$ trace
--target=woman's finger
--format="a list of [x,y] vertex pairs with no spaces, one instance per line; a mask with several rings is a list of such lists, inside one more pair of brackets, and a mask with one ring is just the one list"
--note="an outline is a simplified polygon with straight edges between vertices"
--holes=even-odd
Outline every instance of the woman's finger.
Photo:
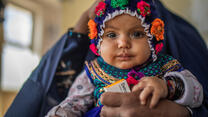
[[99,3],[100,2],[105,0],[96,0],[93,4],[88,10],[89,14],[89,18],[92,19],[94,19],[96,15],[95,12],[96,7]]
[[102,105],[113,107],[119,107],[122,103],[123,98],[121,97],[125,96],[125,93],[116,93],[110,92],[106,92],[102,94],[100,100]]
[[100,114],[101,117],[120,117],[120,111],[118,109],[120,108],[114,107],[103,106],[101,111]]

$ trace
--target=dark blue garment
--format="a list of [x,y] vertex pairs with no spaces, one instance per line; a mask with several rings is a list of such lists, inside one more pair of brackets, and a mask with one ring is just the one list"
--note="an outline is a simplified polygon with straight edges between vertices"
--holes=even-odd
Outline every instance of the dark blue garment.
[[208,80],[208,51],[207,47],[205,43],[195,28],[181,18],[172,13],[165,8],[163,7],[164,6],[160,3],[157,4],[162,19],[164,20],[165,24],[166,31],[165,40],[166,38],[164,47],[163,52],[172,56],[178,60],[183,66],[185,68],[189,70],[198,78],[199,82],[203,85],[204,95],[204,100],[203,104],[204,105],[199,108],[195,109],[193,109],[194,115],[192,116],[197,117],[208,117],[208,86],[207,88]]
[[100,107],[95,107],[90,110],[86,113],[85,112],[84,117],[100,117],[100,113],[102,108],[102,106],[98,106]]
[[86,39],[80,39],[70,38],[67,33],[52,47],[43,57],[37,68],[33,71],[29,78],[24,84],[22,88],[14,100],[12,104],[5,115],[5,117],[42,117],[54,106],[61,102],[67,95],[68,89],[64,89],[67,91],[61,91],[65,93],[58,93],[59,89],[57,88],[56,83],[59,79],[59,77],[56,77],[55,72],[60,69],[59,68],[59,64],[60,60],[68,61],[65,63],[69,63],[69,68],[66,69],[69,69],[77,71],[76,72],[72,78],[74,78],[81,72],[86,55],[88,50],[89,44],[89,40],[85,38]]
[[[79,74],[82,69],[84,60],[87,53],[89,44],[89,40],[85,39],[80,40],[76,39],[69,39],[68,34],[65,34],[46,54],[42,59],[39,65],[33,72],[29,78],[25,83],[12,104],[6,113],[5,117],[43,117],[47,112],[53,106],[61,102],[67,95],[68,89],[64,90],[63,93],[58,93],[59,91],[57,88],[56,83],[60,80],[55,74],[59,67],[60,60],[63,60],[70,64],[68,69],[72,69],[76,70],[76,74],[71,78],[73,79]],[[197,31],[189,24],[179,17],[173,14],[163,7],[161,3],[156,1],[161,17],[165,22],[166,26],[166,34],[165,47],[163,50],[163,52],[168,54],[179,60],[182,65],[189,70],[198,78],[199,82],[203,85],[204,91],[204,96],[205,96],[203,105],[199,108],[193,109],[194,117],[208,117],[208,86],[207,88],[208,80],[208,51],[206,46],[204,42]],[[95,56],[90,52],[87,57],[87,59],[91,59]]]

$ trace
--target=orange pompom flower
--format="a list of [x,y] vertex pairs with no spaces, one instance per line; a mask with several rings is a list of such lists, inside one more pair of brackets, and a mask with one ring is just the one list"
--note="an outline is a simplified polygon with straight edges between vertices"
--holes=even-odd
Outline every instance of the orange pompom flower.
[[161,19],[157,18],[152,22],[151,33],[151,34],[155,36],[157,41],[163,40],[164,38],[164,23]]
[[89,20],[88,24],[89,30],[89,34],[88,35],[90,39],[93,39],[97,37],[97,24],[93,21],[95,20]]

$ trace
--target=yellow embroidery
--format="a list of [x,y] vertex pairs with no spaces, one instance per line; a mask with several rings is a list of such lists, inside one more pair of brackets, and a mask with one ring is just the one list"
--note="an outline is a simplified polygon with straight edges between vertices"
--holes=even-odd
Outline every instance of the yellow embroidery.
[[97,59],[96,59],[92,61],[91,62],[90,66],[88,62],[85,62],[86,66],[87,66],[89,71],[91,74],[92,79],[95,80],[93,79],[98,79],[99,80],[105,84],[107,83],[104,82],[99,78],[96,76],[98,75],[104,80],[108,82],[113,83],[119,80],[120,80],[120,79],[113,77],[104,72],[99,65],[97,61]]
[[175,59],[170,61],[169,62],[161,67],[161,71],[164,73],[170,72],[173,71],[178,71],[176,70],[180,69],[181,66],[179,62]]

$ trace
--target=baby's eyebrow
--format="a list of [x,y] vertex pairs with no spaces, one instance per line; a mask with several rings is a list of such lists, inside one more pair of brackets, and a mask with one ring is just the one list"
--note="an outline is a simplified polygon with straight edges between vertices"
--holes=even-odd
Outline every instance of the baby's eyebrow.
[[135,29],[143,29],[145,28],[141,25],[137,25],[137,24],[132,28]]
[[105,29],[110,28],[110,29],[114,29],[118,30],[118,28],[111,25],[107,25],[106,24]]

